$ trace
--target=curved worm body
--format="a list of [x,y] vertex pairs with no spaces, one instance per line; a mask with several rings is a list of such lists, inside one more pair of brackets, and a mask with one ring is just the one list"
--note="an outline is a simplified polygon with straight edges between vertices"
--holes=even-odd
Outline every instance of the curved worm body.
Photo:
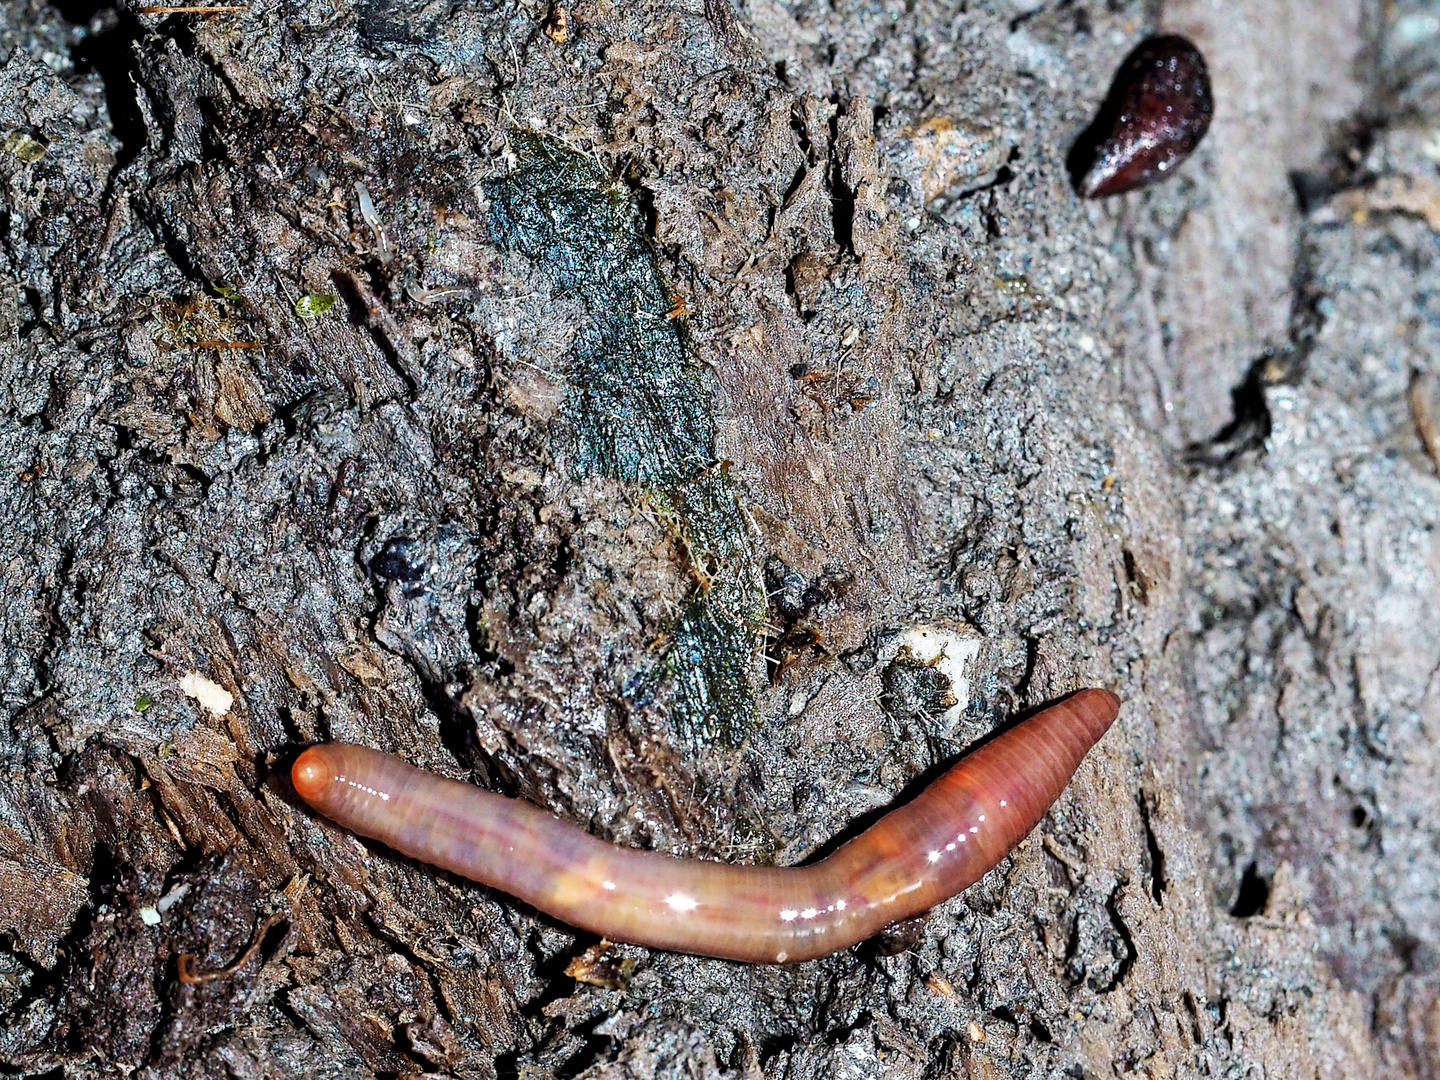
[[495,887],[570,925],[616,940],[674,951],[760,963],[787,963],[819,957],[867,939],[891,922],[915,916],[968,887],[999,862],[1036,825],[1118,713],[1119,698],[1105,690],[1091,689],[1076,694],[1000,735],[954,765],[920,793],[819,863],[795,868],[736,866],[623,848],[603,841],[535,806],[419,770],[394,757],[348,743],[313,746],[299,756],[291,772],[296,790],[316,810],[339,824],[407,855]]

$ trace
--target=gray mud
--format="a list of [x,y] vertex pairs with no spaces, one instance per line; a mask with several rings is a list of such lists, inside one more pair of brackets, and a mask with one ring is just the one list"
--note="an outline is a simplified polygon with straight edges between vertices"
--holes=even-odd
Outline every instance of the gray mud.
[[[0,11],[0,696],[0,1074],[80,1077],[869,1078],[1440,1077],[1440,336],[1440,19],[1422,3],[1175,2],[582,2],[558,14],[541,2],[269,4],[230,14],[136,14],[83,0],[9,2]],[[612,841],[697,857],[786,864],[809,858],[1008,718],[1095,683],[1127,699],[1119,721],[1030,840],[891,950],[870,944],[798,967],[751,967],[625,947],[572,978],[590,940],[495,893],[358,842],[305,809],[285,779],[295,753],[317,739],[361,740],[440,772],[532,800]],[[1208,55],[1218,104],[1211,135],[1168,185],[1094,204],[1074,197],[1063,164],[1128,49],[1155,28],[1187,33]],[[897,648],[897,633],[920,625],[980,641],[967,688],[941,685]]]

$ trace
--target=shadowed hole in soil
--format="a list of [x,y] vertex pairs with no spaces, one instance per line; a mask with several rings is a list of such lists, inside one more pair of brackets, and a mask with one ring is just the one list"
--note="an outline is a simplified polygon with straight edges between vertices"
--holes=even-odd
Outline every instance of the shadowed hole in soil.
[[1266,388],[1265,369],[1270,359],[1267,355],[1251,365],[1244,380],[1231,391],[1232,419],[1210,441],[1197,443],[1185,448],[1186,460],[1195,465],[1219,466],[1229,464],[1249,450],[1263,447],[1271,432],[1273,423],[1265,393]]
[[96,73],[101,78],[112,130],[120,145],[114,169],[118,172],[132,161],[147,142],[147,133],[137,99],[136,78],[138,71],[133,48],[145,31],[135,17],[111,4],[87,0],[52,0],[52,8],[66,21],[77,26],[88,26],[106,11],[116,12],[114,26],[84,35],[72,48],[71,58],[78,73]]
[[[1146,855],[1143,861],[1149,877],[1151,895],[1157,905],[1162,904],[1166,886],[1165,855],[1160,846],[1152,825],[1150,799],[1142,789],[1139,799],[1139,806],[1146,839]],[[1127,565],[1131,555],[1127,550]]]
[[1267,905],[1270,891],[1270,882],[1259,873],[1257,863],[1252,861],[1245,869],[1230,914],[1238,918],[1247,918],[1261,913]]

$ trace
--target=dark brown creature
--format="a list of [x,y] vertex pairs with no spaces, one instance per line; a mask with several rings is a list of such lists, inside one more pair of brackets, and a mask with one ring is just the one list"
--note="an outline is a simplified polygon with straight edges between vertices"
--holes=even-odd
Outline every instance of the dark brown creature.
[[1067,163],[1076,189],[1084,197],[1097,198],[1130,191],[1166,178],[1190,155],[1208,130],[1213,111],[1211,85],[1205,61],[1198,49],[1183,36],[1169,35],[1148,39],[1135,48],[1121,65],[1106,100],[1093,123],[1077,142]]
[[351,744],[314,745],[299,756],[291,771],[300,797],[338,824],[414,857],[500,889],[570,924],[621,942],[758,963],[787,963],[820,957],[870,938],[889,924],[921,914],[979,880],[1029,833],[1064,789],[1081,760],[1113,723],[1121,701],[1105,689],[1081,691],[1003,733],[954,765],[916,796],[820,862],[801,867],[734,866],[618,847],[597,838],[535,806],[419,770],[392,756]]

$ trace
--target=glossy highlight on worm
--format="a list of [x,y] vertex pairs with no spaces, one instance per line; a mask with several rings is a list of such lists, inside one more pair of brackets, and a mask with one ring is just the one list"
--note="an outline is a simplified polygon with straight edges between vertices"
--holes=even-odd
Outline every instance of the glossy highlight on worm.
[[614,940],[673,951],[758,963],[788,963],[820,957],[867,939],[892,922],[919,915],[978,881],[1028,834],[1064,789],[1081,760],[1112,725],[1121,701],[1104,689],[1084,690],[1009,729],[959,761],[915,797],[819,862],[801,867],[736,866],[620,847],[599,839],[533,805],[425,772],[388,755],[349,743],[320,744],[304,751],[291,769],[294,786],[303,799],[330,820],[405,854],[499,889],[568,924]]

